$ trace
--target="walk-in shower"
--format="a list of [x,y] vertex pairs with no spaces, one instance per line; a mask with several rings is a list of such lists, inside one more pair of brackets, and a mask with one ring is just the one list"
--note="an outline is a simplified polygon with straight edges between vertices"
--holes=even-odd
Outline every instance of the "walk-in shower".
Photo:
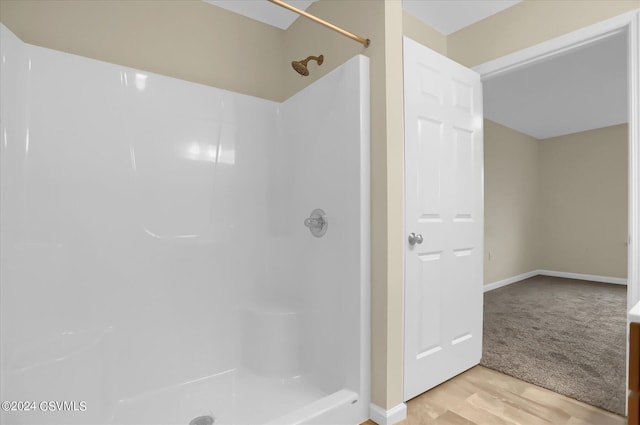
[[369,94],[368,59],[358,55],[281,104],[26,44],[1,26],[0,301],[1,348],[0,393],[2,400],[36,403],[0,412],[2,424],[356,424],[369,417]]

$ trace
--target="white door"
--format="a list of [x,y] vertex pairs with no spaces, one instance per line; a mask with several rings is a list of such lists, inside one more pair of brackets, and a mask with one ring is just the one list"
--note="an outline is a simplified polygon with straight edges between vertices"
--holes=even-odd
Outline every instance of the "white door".
[[[483,271],[483,163],[482,94],[480,77],[477,73],[405,37],[404,42],[405,172],[405,329],[404,352],[404,399],[408,400],[479,363],[482,351]],[[410,242],[410,234],[417,235]]]

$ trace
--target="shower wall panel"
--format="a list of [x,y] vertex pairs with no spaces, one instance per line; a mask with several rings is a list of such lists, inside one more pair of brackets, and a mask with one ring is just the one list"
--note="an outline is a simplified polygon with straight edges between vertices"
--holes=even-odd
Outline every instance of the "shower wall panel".
[[[362,311],[356,301],[361,298],[359,281],[368,280],[368,270],[363,270],[361,265],[368,262],[369,253],[368,244],[360,245],[369,232],[368,213],[369,152],[367,143],[359,143],[363,139],[368,140],[369,122],[368,116],[352,105],[368,104],[368,88],[359,74],[368,70],[368,58],[357,56],[281,105],[281,113],[287,117],[284,133],[289,153],[296,160],[291,162],[290,172],[298,178],[291,179],[292,204],[288,221],[295,224],[291,237],[297,264],[305,278],[292,283],[298,291],[303,305],[308,306],[306,329],[311,329],[303,357],[309,361],[317,382],[330,392],[345,387],[355,389],[359,387],[358,353],[360,317]],[[327,213],[329,224],[326,234],[320,238],[314,237],[307,228],[298,224],[316,208],[321,208]],[[361,197],[363,190],[368,196]]]
[[[106,403],[239,367],[240,308],[257,271],[251,266],[262,259],[250,253],[250,245],[266,239],[267,184],[264,178],[269,162],[269,145],[276,137],[275,103],[24,44],[2,28],[3,139],[2,154],[2,398],[11,400],[40,399],[86,400],[96,421],[114,407]],[[86,423],[86,415],[70,415],[68,420]]]
[[[282,104],[25,44],[0,24],[1,84],[1,127],[0,364],[1,400],[84,401],[87,409],[79,412],[21,411],[0,412],[2,423],[104,424],[109,423],[187,423],[194,415],[211,413],[219,424],[247,424],[275,418],[332,393],[349,388],[360,402],[346,416],[348,423],[365,418],[368,407],[368,115],[361,106],[368,103],[368,59],[357,57]],[[323,238],[314,238],[302,222],[314,208],[326,209],[330,228]]]

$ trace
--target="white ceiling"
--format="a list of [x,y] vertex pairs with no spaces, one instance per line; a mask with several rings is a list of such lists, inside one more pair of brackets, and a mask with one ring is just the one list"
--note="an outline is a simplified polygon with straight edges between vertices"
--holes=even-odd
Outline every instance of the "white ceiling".
[[626,32],[605,39],[566,54],[487,80],[483,82],[484,117],[536,138],[542,139],[624,123],[628,121],[627,110],[627,50]]
[[[297,19],[299,15],[265,0],[202,0],[208,3],[231,11],[285,30]],[[305,10],[316,0],[284,0],[289,4],[303,10]]]
[[520,2],[522,0],[408,0],[403,0],[403,9],[443,34],[448,35],[510,7]]

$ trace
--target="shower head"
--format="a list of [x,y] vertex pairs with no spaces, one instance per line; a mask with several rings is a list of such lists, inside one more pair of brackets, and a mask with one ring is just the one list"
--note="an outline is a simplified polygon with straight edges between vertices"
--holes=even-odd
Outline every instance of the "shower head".
[[310,56],[305,59],[301,61],[292,61],[291,64],[295,71],[304,76],[309,76],[309,71],[307,67],[308,60],[315,60],[318,65],[322,65],[324,59],[323,55],[319,55],[318,57],[314,56]]

